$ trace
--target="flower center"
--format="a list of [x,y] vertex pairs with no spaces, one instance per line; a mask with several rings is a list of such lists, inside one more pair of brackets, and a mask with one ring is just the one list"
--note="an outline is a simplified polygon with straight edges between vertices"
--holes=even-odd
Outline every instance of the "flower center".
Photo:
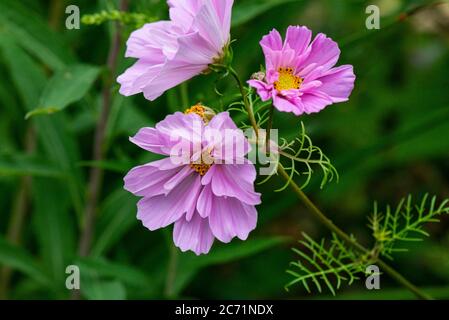
[[303,79],[300,77],[294,75],[293,73],[293,69],[291,68],[278,68],[279,76],[278,80],[274,84],[275,89],[278,91],[288,90],[293,89],[300,89]]
[[[190,163],[190,167],[196,172],[203,176],[206,174],[211,167],[214,161],[213,157],[210,152],[203,152],[201,155],[201,159],[195,160],[194,162]],[[183,113],[188,114],[197,114],[203,121],[207,125],[212,118],[215,114],[210,108],[206,107],[199,103],[189,108]]]
[[208,124],[215,114],[213,110],[205,106],[204,106],[200,103],[197,104],[187,109],[184,113],[187,114],[192,114],[192,113],[196,114],[201,117],[204,123]]
[[202,176],[204,176],[208,171],[211,167],[214,161],[214,160],[211,154],[211,149],[209,152],[205,151],[202,154],[200,159],[189,164],[191,168]]
[[193,164],[194,163],[190,164],[190,166],[193,170],[200,174],[200,176],[204,176],[207,173],[211,166],[210,164],[206,164],[202,163],[198,164]]

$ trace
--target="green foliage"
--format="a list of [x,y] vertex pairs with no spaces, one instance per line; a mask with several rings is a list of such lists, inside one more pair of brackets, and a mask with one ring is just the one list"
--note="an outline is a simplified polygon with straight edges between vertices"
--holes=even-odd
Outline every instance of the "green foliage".
[[126,289],[124,285],[118,281],[99,281],[92,279],[87,278],[84,282],[88,284],[83,287],[82,291],[86,298],[90,300],[126,300]]
[[[323,153],[321,149],[313,144],[311,138],[306,133],[304,123],[301,121],[301,130],[298,138],[289,142],[284,139],[280,147],[280,155],[285,157],[291,160],[291,166],[286,168],[286,169],[291,171],[291,178],[296,175],[301,177],[305,177],[305,181],[301,186],[301,188],[305,188],[310,182],[313,174],[314,173],[313,166],[317,166],[322,172],[321,188],[335,179],[338,181],[339,177],[338,172],[331,162],[329,158]],[[304,166],[299,168],[298,164]]]
[[201,269],[215,265],[228,263],[234,261],[262,252],[268,249],[281,244],[286,241],[286,238],[278,237],[272,237],[270,238],[265,238],[253,239],[243,242],[234,241],[230,244],[218,246],[207,255],[198,257],[191,253],[186,253],[181,256],[177,266],[178,272],[175,280],[175,284],[171,291],[172,295],[177,296]]
[[299,260],[291,263],[292,268],[286,271],[295,278],[285,286],[288,288],[299,283],[311,294],[310,283],[314,284],[317,290],[321,293],[324,285],[335,296],[343,281],[350,285],[356,280],[360,280],[360,275],[365,273],[366,267],[377,262],[380,254],[392,258],[393,253],[408,251],[403,248],[399,248],[397,244],[403,241],[422,241],[422,236],[430,236],[423,228],[425,224],[439,221],[436,217],[445,214],[449,214],[449,199],[444,200],[441,204],[437,206],[435,196],[429,200],[427,193],[419,204],[413,204],[411,195],[401,200],[397,207],[393,211],[388,205],[384,214],[380,213],[375,204],[373,215],[370,219],[370,227],[373,231],[374,245],[372,249],[365,253],[351,247],[336,235],[332,233],[332,239],[329,246],[323,238],[319,243],[303,233],[304,240],[299,241],[301,248],[292,250],[299,256]]
[[66,43],[66,39],[59,34],[52,31],[43,16],[37,14],[21,1],[9,0],[0,1],[0,36],[6,35],[13,39],[30,53],[42,61],[52,69],[56,70],[61,69],[67,64],[75,61],[74,57]]
[[34,109],[26,114],[26,119],[36,115],[50,114],[61,111],[69,105],[82,99],[87,93],[98,76],[100,70],[98,67],[85,65],[73,65],[57,72],[48,82],[41,96],[39,105]]
[[272,0],[268,1],[264,0],[257,0],[253,1],[248,1],[240,3],[236,3],[233,14],[232,21],[232,26],[234,27],[245,23],[270,10],[277,6],[285,4],[292,2],[303,2],[303,0]]
[[407,249],[401,247],[401,242],[422,241],[423,236],[427,237],[430,235],[423,229],[426,224],[432,222],[439,222],[438,216],[449,213],[449,199],[444,200],[440,205],[436,204],[437,199],[435,195],[431,198],[426,194],[418,204],[414,204],[411,195],[401,200],[395,209],[387,206],[384,213],[378,211],[377,203],[375,204],[373,214],[370,220],[370,227],[373,232],[373,236],[376,241],[376,249],[383,255],[390,257],[395,253],[407,251]]
[[99,13],[91,14],[87,15],[83,15],[81,22],[86,25],[100,25],[106,22],[113,21],[117,21],[123,24],[131,27],[136,29],[140,28],[145,24],[151,22],[155,20],[155,18],[142,13],[132,13],[115,10],[108,11],[104,10]]
[[276,172],[278,166],[283,157],[291,164],[285,168],[289,173],[290,178],[284,186],[276,191],[279,192],[285,190],[290,184],[295,177],[299,177],[302,181],[300,187],[302,189],[306,188],[310,183],[314,172],[314,168],[319,168],[322,174],[320,186],[322,189],[327,184],[335,180],[338,182],[339,177],[338,172],[331,162],[329,158],[323,153],[321,149],[313,144],[312,139],[306,134],[304,123],[301,121],[301,128],[299,136],[292,141],[288,141],[284,138],[281,138],[281,142],[278,147],[279,157],[272,155],[272,161],[276,162],[275,170],[273,170],[273,175],[269,176],[259,184],[266,183]]
[[47,286],[51,283],[48,276],[42,269],[26,251],[19,247],[10,244],[2,237],[0,237],[0,262],[1,264],[9,267],[14,268],[24,273],[37,282],[42,285]]
[[[0,5],[0,196],[0,267],[12,268],[7,297],[14,299],[67,299],[71,293],[64,287],[65,265],[74,264],[81,266],[83,298],[140,299],[166,298],[168,292],[179,298],[297,298],[304,292],[293,291],[302,280],[291,285],[289,294],[282,291],[282,285],[299,278],[282,272],[282,264],[291,257],[283,236],[293,234],[298,224],[310,234],[323,234],[322,226],[303,217],[297,197],[290,193],[273,193],[282,182],[274,175],[269,182],[256,186],[263,195],[263,203],[258,206],[258,226],[247,241],[235,241],[226,245],[216,243],[208,257],[176,251],[177,262],[171,288],[167,291],[170,232],[148,232],[136,219],[136,198],[123,190],[123,175],[133,166],[156,160],[127,141],[143,126],[152,126],[171,112],[183,109],[187,103],[201,102],[221,112],[239,99],[238,89],[229,77],[216,83],[212,75],[198,77],[153,102],[148,102],[141,96],[123,98],[117,94],[118,84],[112,82],[113,102],[107,129],[104,161],[92,161],[93,136],[101,104],[106,60],[115,20],[124,24],[116,75],[122,73],[134,60],[124,58],[124,44],[129,32],[156,17],[167,18],[167,1],[142,0],[129,2],[131,13],[123,13],[114,8],[118,1],[71,1],[85,13],[99,13],[82,17],[85,26],[78,30],[65,30],[63,11],[53,14],[51,4],[59,1],[1,0]],[[358,235],[368,235],[361,222],[372,198],[388,203],[404,192],[446,194],[448,189],[447,162],[449,139],[444,139],[449,129],[448,87],[449,51],[442,27],[431,26],[446,15],[438,7],[425,11],[426,27],[418,19],[395,23],[378,31],[364,29],[366,1],[318,0],[237,0],[234,5],[232,27],[234,66],[244,82],[265,63],[259,43],[261,37],[276,27],[282,35],[288,25],[306,24],[314,33],[323,32],[341,44],[341,64],[353,64],[357,77],[356,87],[349,102],[332,106],[320,113],[299,118],[280,112],[275,113],[273,127],[280,130],[286,146],[291,142],[296,143],[281,158],[301,185],[313,174],[306,190],[338,224]],[[394,208],[377,220],[379,230],[387,230],[387,238],[373,239],[372,253],[394,257],[396,266],[407,265],[407,273],[437,298],[448,298],[448,228],[446,216],[428,216],[432,201],[428,197],[420,223],[414,225],[420,212],[413,206],[409,226],[404,215],[400,215],[396,232],[407,231],[393,237]],[[104,184],[100,194],[91,256],[83,259],[76,256],[87,193],[87,177],[94,166],[105,169]],[[410,295],[386,278],[385,288],[374,293],[358,288],[355,279],[349,293],[342,290],[352,277],[340,271],[341,291],[337,298],[410,299]],[[252,93],[258,124],[267,126],[270,104],[262,102]],[[398,7],[391,13],[384,7],[382,24],[397,20],[397,15],[411,5],[406,0],[397,0]],[[299,263],[313,273],[323,292],[330,291],[319,270],[299,255]],[[400,240],[424,238],[423,222],[441,218],[442,223],[433,225],[432,234],[439,235],[422,242]],[[331,166],[337,167],[341,177],[338,184],[318,192],[322,175],[338,179]],[[306,243],[332,265],[337,264],[326,254],[335,243],[333,238],[320,249],[305,238]],[[8,236],[22,209],[24,223],[18,231],[19,244],[13,245]],[[58,112],[23,119],[27,113],[55,106]],[[308,135],[327,153],[315,150],[309,159]],[[247,121],[246,113],[233,111],[233,119],[240,124]],[[336,292],[338,282],[334,272],[324,273]],[[318,289],[312,277],[305,279],[312,293]],[[290,270],[302,277],[308,273],[292,264]],[[305,245],[298,249],[311,259],[315,256]],[[29,188],[22,186],[23,177],[32,177]],[[64,80],[66,70],[75,76],[71,82]],[[319,162],[294,161],[294,171],[291,156]],[[35,148],[26,147],[30,131]],[[325,263],[313,259],[321,269],[328,270]],[[404,249],[413,250],[413,254],[395,254]],[[72,71],[78,66],[88,66],[83,72]],[[307,134],[300,133],[301,121],[307,129]],[[419,5],[430,1],[416,0],[414,4]],[[85,27],[104,23],[100,28]],[[241,109],[236,103],[229,110]],[[223,96],[216,96],[215,86]],[[406,213],[406,200],[401,211]]]
[[20,154],[17,153],[12,155],[8,154],[0,154],[0,177],[13,176],[27,176],[50,177],[61,177],[63,174],[56,165],[50,163],[44,159],[40,159],[32,156]]
[[348,246],[333,233],[332,239],[328,248],[323,238],[319,244],[303,232],[304,240],[298,241],[304,248],[300,250],[295,248],[292,250],[302,259],[291,263],[291,268],[295,267],[295,270],[289,270],[286,272],[296,278],[286,285],[286,289],[300,282],[308,292],[311,293],[310,284],[311,282],[321,294],[322,290],[322,282],[334,296],[344,281],[350,286],[354,281],[359,279],[359,274],[365,272],[366,266],[371,263],[366,257],[362,257],[356,252]]

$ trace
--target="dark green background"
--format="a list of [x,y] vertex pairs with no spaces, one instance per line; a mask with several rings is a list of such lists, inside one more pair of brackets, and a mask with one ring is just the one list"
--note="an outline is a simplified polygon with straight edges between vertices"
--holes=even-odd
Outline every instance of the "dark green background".
[[[168,260],[171,244],[171,230],[149,232],[135,219],[137,199],[123,190],[122,178],[131,167],[156,159],[126,140],[144,126],[151,126],[171,112],[184,109],[179,88],[171,90],[155,102],[147,102],[141,95],[127,99],[117,95],[118,86],[114,85],[114,101],[107,131],[107,162],[92,163],[93,134],[101,104],[101,75],[84,96],[61,112],[24,119],[27,112],[41,106],[43,92],[54,73],[69,66],[81,63],[105,67],[113,24],[98,26],[82,26],[80,30],[65,30],[65,1],[1,0],[0,7],[0,263],[14,268],[6,289],[4,276],[0,276],[3,298],[20,299],[65,299],[71,296],[65,286],[65,267],[71,263],[81,266],[83,296],[90,299],[107,298],[125,299],[130,298],[331,298],[328,293],[308,295],[299,285],[286,292],[283,287],[291,278],[285,272],[294,256],[290,249],[304,230],[316,239],[329,234],[298,201],[291,192],[273,193],[274,189],[282,186],[282,181],[275,179],[257,188],[263,195],[263,203],[259,208],[259,224],[246,242],[235,240],[226,246],[216,242],[209,256],[197,257],[190,253],[176,255],[174,272],[168,272]],[[283,137],[294,138],[299,132],[301,119],[314,142],[332,159],[340,174],[340,181],[319,190],[319,170],[306,191],[340,227],[356,235],[360,242],[370,246],[370,231],[366,226],[375,199],[382,205],[397,203],[401,197],[411,193],[419,196],[426,192],[443,197],[449,197],[449,36],[449,9],[447,5],[423,10],[403,22],[393,22],[402,11],[431,1],[255,0],[235,0],[233,30],[235,68],[247,79],[264,61],[258,41],[274,27],[283,33],[288,25],[306,25],[316,33],[323,32],[340,43],[342,51],[340,64],[354,64],[357,81],[350,102],[329,107],[319,114],[298,118],[292,115],[276,113],[274,125]],[[410,247],[410,252],[396,255],[393,265],[411,280],[438,298],[449,298],[449,222],[448,218],[427,228],[433,237]],[[76,254],[84,207],[89,167],[97,164],[106,170],[100,201],[92,257],[79,259]],[[381,277],[382,290],[374,293],[364,289],[363,281],[338,291],[337,298],[413,298],[410,294],[385,276]],[[187,84],[190,105],[199,101],[218,109],[230,102],[214,93],[216,75],[198,77]],[[167,17],[167,7],[163,0],[132,0],[131,12],[142,12],[159,20]],[[373,2],[381,5],[382,29],[369,31],[365,27],[365,7]],[[85,15],[116,7],[116,1],[74,1]],[[11,226],[22,213],[24,217],[16,245],[10,242]],[[219,89],[228,96],[238,92],[230,78],[218,82]],[[132,59],[124,59],[121,51],[119,63],[119,73],[132,63]],[[125,39],[132,30],[128,27],[124,35]]]

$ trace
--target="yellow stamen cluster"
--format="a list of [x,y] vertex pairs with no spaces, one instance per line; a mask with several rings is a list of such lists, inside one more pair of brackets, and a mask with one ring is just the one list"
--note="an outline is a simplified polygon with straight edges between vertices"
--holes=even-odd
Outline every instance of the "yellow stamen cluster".
[[204,119],[205,115],[205,107],[203,105],[199,104],[198,104],[196,105],[195,105],[185,111],[185,114],[189,114],[193,113],[198,115],[202,118]]
[[303,79],[300,77],[294,75],[293,73],[293,69],[291,68],[278,68],[279,76],[278,80],[274,84],[275,89],[278,91],[294,89],[300,89]]
[[193,164],[193,163],[189,165],[193,170],[200,174],[200,176],[204,176],[207,173],[211,166],[210,164],[201,163],[199,164]]
[[[202,154],[201,159],[202,160],[191,163],[190,166],[193,170],[203,176],[206,174],[211,167],[213,162],[213,158],[209,151]],[[185,114],[197,114],[204,122],[207,125],[212,118],[216,114],[209,108],[199,103],[184,111]]]
[[196,114],[201,117],[205,124],[208,124],[210,121],[215,115],[214,111],[208,107],[203,105],[200,103],[198,103],[185,111],[185,114],[192,114],[192,113]]

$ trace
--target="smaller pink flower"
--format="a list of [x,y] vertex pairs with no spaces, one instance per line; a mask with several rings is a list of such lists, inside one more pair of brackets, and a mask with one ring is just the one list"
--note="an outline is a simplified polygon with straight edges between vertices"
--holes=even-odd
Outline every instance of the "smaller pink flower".
[[138,59],[135,64],[118,77],[117,81],[121,85],[120,94],[127,96],[143,93],[146,99],[153,101],[159,97],[166,91],[208,70],[209,66],[223,58],[226,48],[229,43],[233,0],[167,0],[170,8],[170,20],[151,23],[145,25],[140,29],[133,32],[127,42],[126,56]]
[[143,149],[166,157],[161,160],[152,162],[132,169],[124,179],[126,190],[142,198],[138,203],[137,217],[145,227],[152,231],[174,224],[173,238],[175,245],[183,251],[193,251],[198,255],[208,253],[215,239],[228,244],[235,236],[244,241],[257,224],[257,211],[255,206],[260,204],[260,194],[255,192],[254,187],[256,172],[254,165],[244,157],[251,150],[248,141],[232,120],[227,112],[220,113],[210,119],[202,106],[194,106],[185,114],[179,112],[168,116],[153,128],[142,128],[131,141]]
[[248,84],[257,90],[257,92],[263,101],[273,99],[274,106],[280,111],[293,113],[298,116],[303,114],[317,113],[332,104],[347,101],[354,87],[355,76],[351,65],[346,65],[335,67],[340,55],[340,50],[337,43],[320,32],[311,43],[312,31],[303,26],[290,26],[287,30],[286,38],[284,43],[278,31],[274,29],[260,41],[266,60],[266,72],[265,79],[257,79],[249,80]]

